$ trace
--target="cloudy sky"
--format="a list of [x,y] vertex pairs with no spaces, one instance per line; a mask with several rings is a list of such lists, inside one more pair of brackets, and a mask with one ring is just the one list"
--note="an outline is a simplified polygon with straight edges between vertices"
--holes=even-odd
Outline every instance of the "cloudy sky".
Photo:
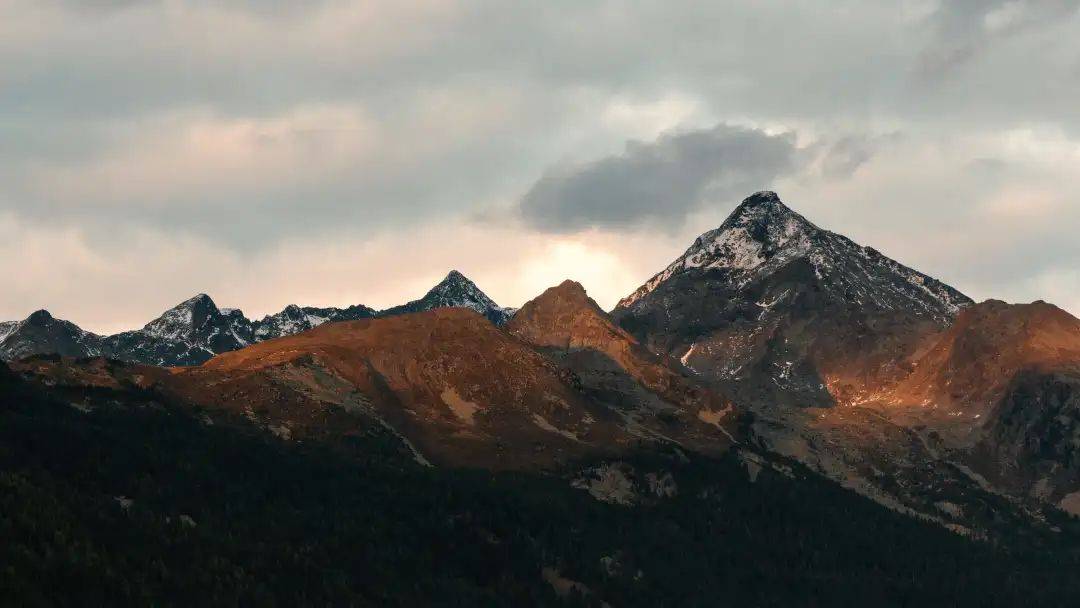
[[1049,300],[1080,314],[1080,0],[904,0],[538,2],[271,0],[0,0],[0,319],[17,319],[42,306],[97,332],[133,328],[198,291],[254,316],[279,310],[286,304],[386,306],[419,296],[451,268],[461,269],[501,304],[518,305],[563,278],[576,278],[607,308],[681,253],[696,235],[716,226],[751,191],[770,188],[812,221],[875,247],[980,299]]

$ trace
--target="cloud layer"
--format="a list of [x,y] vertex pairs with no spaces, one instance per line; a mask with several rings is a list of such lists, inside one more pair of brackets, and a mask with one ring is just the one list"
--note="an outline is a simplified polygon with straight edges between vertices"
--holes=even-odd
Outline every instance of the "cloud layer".
[[677,255],[695,235],[716,226],[747,192],[769,186],[810,218],[946,280],[977,298],[1052,299],[1080,314],[1080,247],[1068,229],[1080,223],[1080,49],[1078,0],[837,0],[781,3],[631,1],[511,3],[477,0],[258,2],[0,0],[0,248],[0,319],[20,318],[45,306],[98,330],[139,324],[176,299],[201,291],[258,314],[291,302],[386,305],[415,296],[423,284],[458,266],[505,304],[518,304],[557,273],[596,265],[583,282],[608,306]]

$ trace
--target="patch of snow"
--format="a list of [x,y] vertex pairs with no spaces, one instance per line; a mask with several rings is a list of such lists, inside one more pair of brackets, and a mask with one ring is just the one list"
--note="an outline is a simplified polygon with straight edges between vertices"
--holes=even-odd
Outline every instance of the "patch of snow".
[[18,322],[14,321],[9,321],[7,322],[0,322],[0,342],[1,342],[10,335],[15,332],[18,326]]

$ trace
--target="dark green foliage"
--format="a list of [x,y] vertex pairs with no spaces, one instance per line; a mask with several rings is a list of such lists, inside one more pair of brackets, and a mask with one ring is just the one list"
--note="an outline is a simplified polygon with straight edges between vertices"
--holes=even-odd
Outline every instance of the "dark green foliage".
[[[560,601],[540,574],[546,566],[592,590],[587,596],[564,598],[564,603],[655,606],[776,605],[1065,605],[1080,595],[1080,585],[1068,577],[1078,563],[1062,554],[1012,555],[896,514],[813,477],[795,480],[765,471],[751,484],[736,458],[684,461],[661,454],[643,454],[629,461],[640,471],[672,470],[679,485],[678,496],[630,508],[601,504],[557,477],[416,467],[380,438],[365,439],[350,452],[279,442],[245,425],[207,425],[182,409],[134,404],[129,395],[89,413],[45,398],[0,367],[0,595],[8,605],[398,605],[550,605]],[[116,497],[133,500],[127,508]]]

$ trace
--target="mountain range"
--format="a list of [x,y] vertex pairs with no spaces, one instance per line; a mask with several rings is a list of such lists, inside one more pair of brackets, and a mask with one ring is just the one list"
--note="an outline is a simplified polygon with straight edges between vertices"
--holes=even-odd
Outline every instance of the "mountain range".
[[[358,443],[372,439],[420,470],[523,471],[621,508],[680,500],[680,489],[698,483],[679,470],[698,459],[736,463],[751,485],[762,475],[808,489],[808,476],[835,484],[888,510],[974,541],[1070,543],[1076,533],[1067,514],[1080,515],[1080,320],[1051,304],[976,303],[960,291],[805,219],[770,191],[747,197],[719,227],[699,236],[683,254],[606,313],[572,280],[550,288],[517,310],[500,308],[461,273],[452,272],[421,299],[379,312],[359,305],[343,309],[292,306],[256,322],[201,295],[178,305],[139,330],[99,337],[39,310],[24,321],[0,324],[0,351],[22,383],[83,413],[130,402],[132,408],[174,407],[211,425],[249,429],[289,445],[318,445],[354,455]],[[678,503],[693,512],[703,505]]]
[[201,364],[218,354],[242,348],[261,341],[290,335],[308,330],[327,322],[345,321],[423,311],[441,307],[463,307],[475,310],[497,324],[504,324],[512,313],[511,309],[501,308],[480,290],[473,282],[457,271],[452,271],[421,299],[383,311],[377,311],[360,303],[346,308],[286,306],[281,312],[256,320],[249,319],[238,309],[219,308],[207,294],[199,294],[171,308],[142,328],[108,336],[100,336],[83,330],[71,322],[55,319],[47,310],[38,310],[22,321],[0,322],[0,360],[11,360],[35,354],[55,353],[74,357],[107,356],[120,360],[163,366],[188,366]]

